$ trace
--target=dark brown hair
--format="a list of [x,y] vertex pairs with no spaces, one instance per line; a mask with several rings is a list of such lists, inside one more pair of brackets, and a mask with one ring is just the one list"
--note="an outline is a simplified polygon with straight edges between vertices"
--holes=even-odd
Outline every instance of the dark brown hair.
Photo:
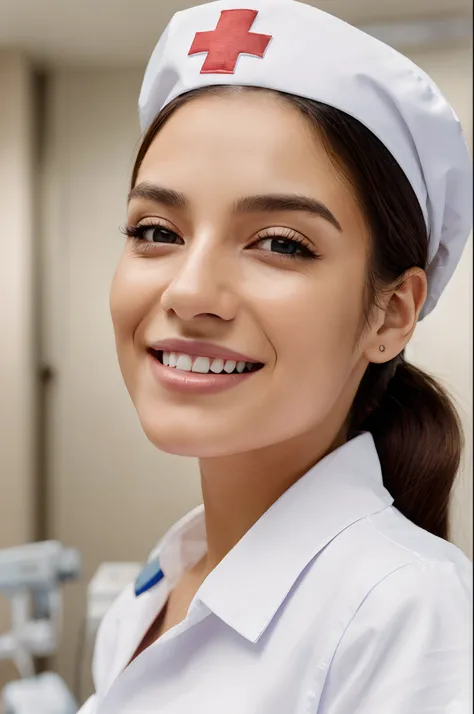
[[[370,364],[361,382],[349,416],[349,436],[365,430],[371,432],[379,455],[385,485],[394,499],[394,504],[407,518],[433,534],[447,539],[450,496],[460,463],[463,440],[459,417],[448,394],[434,379],[406,361],[403,354],[383,364]],[[395,284],[408,269],[416,267],[426,269],[429,239],[419,203],[407,178],[387,148],[359,121],[336,109],[314,101],[281,93],[271,92],[301,112],[324,142],[326,150],[337,167],[350,182],[367,220],[371,234],[371,246],[367,278],[365,317],[369,319],[370,309],[383,288]],[[220,94],[232,91],[272,91],[248,87],[242,88],[217,86],[194,90],[172,101],[159,114],[147,132],[139,148],[132,176],[132,188],[135,184],[142,161],[158,131],[179,107],[203,94]]]

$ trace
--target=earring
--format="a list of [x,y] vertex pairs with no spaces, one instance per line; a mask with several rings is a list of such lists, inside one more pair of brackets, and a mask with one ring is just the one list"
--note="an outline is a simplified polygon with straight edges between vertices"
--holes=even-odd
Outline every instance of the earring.
[[385,347],[384,345],[380,345],[379,348],[380,352],[384,352],[385,351]]

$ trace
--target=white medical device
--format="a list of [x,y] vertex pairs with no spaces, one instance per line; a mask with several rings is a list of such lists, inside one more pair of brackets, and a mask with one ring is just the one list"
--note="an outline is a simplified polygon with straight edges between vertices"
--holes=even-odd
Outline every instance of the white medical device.
[[4,714],[75,714],[78,708],[66,686],[58,676],[52,673],[36,676],[34,658],[54,655],[60,641],[62,608],[61,587],[64,582],[77,579],[80,575],[81,561],[79,553],[75,550],[66,548],[56,541],[44,541],[0,550],[0,592],[11,601],[11,631],[0,636],[0,659],[11,659],[18,669],[21,679],[7,685],[2,692],[2,703]]
[[9,683],[3,690],[2,714],[76,714],[79,707],[62,679],[54,673],[46,673],[30,679],[20,680]]
[[93,644],[98,628],[104,616],[116,598],[128,585],[134,581],[143,567],[143,563],[133,562],[105,562],[100,565],[90,583],[88,588],[87,605],[87,636],[89,643]]

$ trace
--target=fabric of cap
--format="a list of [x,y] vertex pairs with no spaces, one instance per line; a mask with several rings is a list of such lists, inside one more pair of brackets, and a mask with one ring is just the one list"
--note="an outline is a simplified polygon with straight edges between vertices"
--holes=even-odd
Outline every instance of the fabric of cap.
[[[142,131],[147,130],[161,109],[173,99],[196,88],[214,85],[256,86],[292,94],[324,103],[345,112],[360,121],[386,146],[405,173],[418,199],[429,234],[428,276],[428,295],[420,319],[432,310],[455,270],[470,232],[472,221],[472,168],[466,143],[456,114],[434,82],[415,64],[392,48],[332,15],[295,0],[218,0],[177,13],[172,19],[153,52],[146,71],[139,100],[139,109]],[[203,43],[196,33],[210,33],[218,27],[222,12],[230,10],[256,10],[256,15],[249,32],[271,39],[248,43],[243,40],[243,53],[238,55],[233,70],[208,71],[202,67],[210,55],[204,51],[190,53],[192,47],[200,49]],[[235,43],[235,38],[220,33],[219,43]],[[251,53],[253,45],[261,55]]]

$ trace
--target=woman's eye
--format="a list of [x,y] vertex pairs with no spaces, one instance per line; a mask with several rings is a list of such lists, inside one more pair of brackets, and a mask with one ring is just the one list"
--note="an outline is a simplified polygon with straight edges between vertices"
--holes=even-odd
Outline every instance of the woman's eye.
[[256,244],[260,250],[266,251],[283,255],[294,257],[317,257],[311,249],[299,241],[293,239],[280,237],[270,237],[266,238],[263,238]]
[[294,255],[300,253],[300,246],[295,242],[287,239],[275,238],[268,238],[259,241],[259,246],[261,250],[274,252],[286,255]]
[[147,242],[152,243],[163,243],[170,244],[177,243],[181,244],[183,241],[176,233],[161,226],[149,226],[151,227],[141,226],[140,229],[140,233],[138,237]]

